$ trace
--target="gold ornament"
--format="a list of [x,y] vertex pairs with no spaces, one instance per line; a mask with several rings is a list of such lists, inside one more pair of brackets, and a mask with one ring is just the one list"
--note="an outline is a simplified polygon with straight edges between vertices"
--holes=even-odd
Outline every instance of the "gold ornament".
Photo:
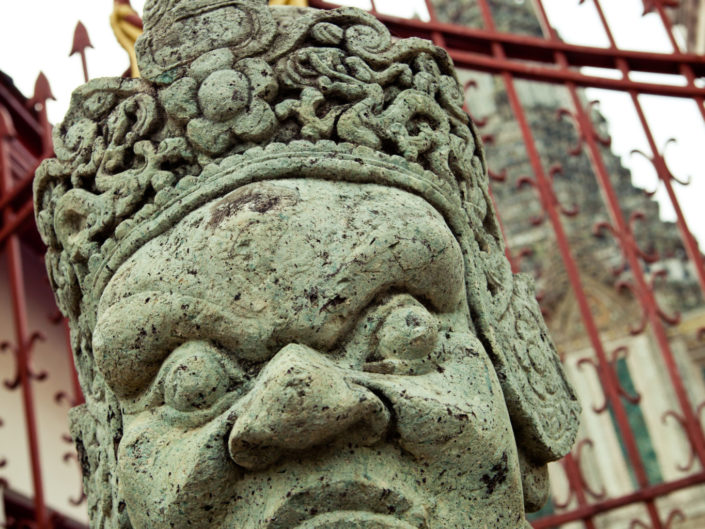
[[135,78],[140,77],[135,50],[135,43],[137,39],[143,32],[142,22],[140,16],[131,6],[129,0],[114,0],[114,9],[110,16],[110,23],[114,33],[119,43],[128,53],[130,60],[130,65],[131,77]]
[[308,5],[307,0],[269,0],[269,5],[284,5],[302,7],[307,7]]

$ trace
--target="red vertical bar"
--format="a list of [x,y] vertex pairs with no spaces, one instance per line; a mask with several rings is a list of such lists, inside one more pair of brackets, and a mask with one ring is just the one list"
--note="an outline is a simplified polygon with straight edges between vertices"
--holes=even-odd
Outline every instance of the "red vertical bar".
[[[534,173],[541,202],[545,209],[555,233],[557,245],[578,303],[584,325],[600,366],[599,372],[605,393],[613,408],[629,458],[639,482],[642,486],[648,482],[628,419],[619,395],[616,381],[605,351],[600,339],[597,325],[593,318],[581,280],[578,268],[572,253],[556,207],[551,185],[543,170],[533,137],[510,74],[505,73],[504,76],[509,100],[520,127]],[[586,526],[592,529],[594,525],[591,519],[586,519]]]
[[[656,9],[659,16],[675,53],[679,54],[682,52],[673,32],[671,21],[667,14],[663,5],[659,1],[656,4]],[[690,65],[684,64],[680,67],[682,75],[686,77],[687,82],[689,86],[694,87],[695,75]],[[705,99],[702,97],[694,97],[695,100],[702,117],[705,121]]]
[[[570,485],[573,491],[575,491],[577,501],[579,506],[585,506],[588,504],[586,495],[583,489],[582,473],[580,469],[580,461],[578,461],[574,458],[572,453],[569,453],[565,458],[565,463],[564,468]],[[588,525],[589,526],[593,525],[591,519]]]
[[[575,86],[569,83],[570,91],[573,104],[576,109],[580,129],[584,132],[589,149],[589,156],[598,175],[599,184],[608,203],[608,210],[613,221],[617,224],[619,233],[624,233],[627,228],[619,208],[619,204],[614,190],[605,191],[604,186],[611,185],[608,172],[602,159],[591,128],[591,123],[583,108]],[[645,502],[652,524],[652,529],[660,529],[664,527],[662,523],[655,503],[649,500]],[[643,466],[641,459],[638,467],[634,467],[634,462],[632,462],[639,484],[642,489],[649,485]],[[633,434],[625,414],[625,418],[616,417],[622,431],[628,428],[631,438]],[[622,238],[619,242],[626,254],[632,251],[632,247]],[[636,276],[641,274],[641,269],[637,272],[634,267],[640,267],[639,263],[630,258],[629,261]],[[663,351],[663,347],[669,347],[667,339],[664,346],[663,341],[659,339],[659,344]],[[617,220],[617,216],[621,217],[621,220]],[[644,286],[643,274],[641,278]]]
[[[431,34],[432,36],[432,42],[436,45],[441,47],[445,47],[445,40],[441,32],[433,30]],[[430,21],[433,23],[437,23],[437,19],[434,7],[431,0],[424,0],[429,14]]]
[[[666,334],[657,311],[657,304],[652,292],[645,280],[639,260],[632,244],[622,244],[623,248],[638,282],[640,291],[645,298],[641,300],[648,309],[650,319],[655,326],[654,331],[666,361],[677,395],[686,415],[686,420],[695,426],[696,431],[686,430],[700,459],[705,464],[705,444],[702,451],[697,447],[703,436],[689,402],[674,360]],[[618,199],[611,183],[598,146],[595,140],[595,135],[591,120],[585,111],[578,95],[576,87],[571,83],[567,83],[577,114],[578,121],[590,151],[590,156],[606,200],[608,208],[620,234],[627,235],[629,230],[620,209]],[[695,257],[690,257],[701,271],[698,275],[703,293],[705,293],[705,272],[703,272],[703,262],[695,241],[687,226],[673,189],[664,160],[658,151],[638,98],[638,94],[633,91],[629,91],[653,153],[657,171],[666,186],[679,219],[679,225],[687,248],[689,240],[695,247]],[[609,40],[611,48],[616,49],[616,43],[603,11],[599,0],[593,0]],[[540,15],[551,40],[556,40],[557,36],[550,26],[541,0],[536,0]],[[619,60],[619,67],[624,77],[628,78],[628,66]],[[555,52],[562,67],[567,67],[567,62],[563,54]],[[677,44],[673,39],[673,44],[678,51]],[[663,8],[659,7],[664,17]]]
[[[606,356],[599,338],[597,327],[592,317],[587,300],[581,284],[578,269],[570,250],[569,244],[558,214],[548,180],[544,172],[531,130],[518,97],[513,78],[511,74],[505,71],[502,75],[511,107],[520,127],[531,165],[534,172],[541,201],[546,211],[555,233],[558,246],[572,286],[575,292],[579,307],[592,344],[601,359],[602,373],[609,373],[609,369],[603,367],[607,365]],[[478,0],[486,29],[490,31],[496,31],[489,6],[485,0]],[[605,387],[606,393],[611,402],[616,404],[615,409],[622,409],[616,389],[613,384],[608,382]],[[575,487],[577,497],[580,506],[586,505],[586,498],[582,492],[579,480],[571,479]],[[504,51],[499,43],[493,43],[493,54],[500,59],[505,57]],[[584,519],[587,529],[594,529],[594,522],[590,516]],[[635,445],[627,447],[638,457]]]
[[[633,468],[640,487],[648,486],[648,480],[638,448],[619,394],[619,385],[600,339],[598,328],[592,314],[581,282],[578,268],[573,256],[556,207],[556,201],[551,184],[543,169],[538,151],[535,144],[532,133],[517,93],[512,75],[508,72],[502,72],[509,101],[520,127],[535,176],[536,186],[542,202],[555,233],[556,239],[570,282],[575,294],[586,330],[598,360],[600,378],[607,398],[612,406],[619,429],[622,435],[629,460]],[[490,9],[486,0],[478,0],[487,30],[496,31]],[[647,505],[653,525],[653,529],[661,529],[662,526],[654,504]],[[494,55],[502,60],[506,57],[500,44],[494,43],[493,48]],[[591,518],[585,518],[586,527],[593,528],[594,524]],[[544,14],[542,2],[538,0],[536,4],[540,12]],[[584,502],[585,498],[578,494],[578,502]],[[574,85],[569,87],[572,92],[576,92]],[[561,66],[565,68],[565,57],[562,62]],[[576,492],[582,487],[576,486]]]
[[[697,455],[701,462],[705,463],[705,440],[701,431],[684,387],[664,328],[658,310],[658,306],[651,289],[645,279],[641,264],[632,244],[622,243],[623,248],[637,285],[642,307],[646,308],[653,332],[661,349],[672,383],[686,420],[686,430]],[[578,117],[581,127],[586,133],[590,156],[596,169],[599,182],[606,199],[609,211],[618,232],[626,237],[625,241],[632,242],[629,229],[620,209],[618,199],[609,179],[608,173],[591,130],[592,125],[579,100],[575,99],[574,103],[578,112]]]
[[85,401],[83,393],[80,384],[77,371],[74,360],[71,343],[68,319],[62,317],[66,341],[66,345],[67,359],[70,367],[73,393],[73,406],[77,406]]
[[[686,433],[701,464],[705,467],[705,436],[688,397],[659,314],[657,302],[650,287],[645,280],[641,264],[632,244],[625,244],[624,250],[636,282],[641,299],[642,306],[647,309],[647,314],[660,349],[673,387],[682,410]],[[697,243],[689,230],[671,183],[669,174],[647,122],[636,92],[630,90],[629,92],[653,154],[655,165],[659,178],[663,181],[678,217],[678,223],[686,249],[695,266],[702,291],[705,295],[705,267]],[[609,210],[619,233],[627,235],[629,230],[619,207],[619,203],[603,162],[593,134],[592,123],[578,100],[574,98],[579,119],[585,135],[601,188],[605,196]],[[600,0],[593,0],[610,42],[614,46],[614,39],[601,7]],[[628,70],[626,64],[620,64],[623,76],[628,79]]]
[[674,34],[672,30],[672,25],[670,20],[666,12],[664,7],[659,0],[656,0],[655,5],[656,10],[661,20],[670,42],[672,46],[674,53],[681,53],[680,47],[678,44]]
[[[663,158],[658,148],[645,116],[636,92],[631,90],[628,91],[638,115],[651,150],[657,175],[664,185],[677,217],[677,224],[688,256],[695,268],[701,290],[705,295],[705,267],[698,244],[690,230],[674,191],[671,179]],[[614,37],[599,0],[594,0],[594,4],[609,41],[611,49],[617,49]],[[679,49],[671,30],[666,16],[661,6],[660,14],[675,50]],[[628,81],[629,75],[628,65],[622,60],[618,60],[617,63],[624,79]],[[705,121],[705,109],[702,98],[696,98],[696,103]],[[686,67],[685,75],[688,81],[692,85],[694,81],[694,75],[691,69]]]
[[[569,87],[579,126],[588,147],[590,157],[611,217],[620,236],[620,242],[638,288],[640,305],[645,308],[655,337],[659,345],[673,387],[684,415],[684,428],[694,450],[701,462],[705,464],[705,439],[687,396],[664,328],[658,310],[657,302],[644,276],[631,233],[624,218],[615,192],[595,138],[596,136],[589,116],[584,109],[575,86],[569,83]],[[643,126],[653,153],[657,171],[669,190],[669,195],[679,215],[679,227],[687,245],[694,244],[697,251],[697,245],[686,225],[673,190],[665,163],[656,146],[636,93],[629,91]],[[594,0],[595,5],[609,39],[612,48],[616,50],[616,44],[601,7],[599,0]],[[654,501],[647,501],[646,505],[655,527],[662,527]],[[541,0],[537,0],[544,27],[548,29],[549,36],[553,41],[557,36],[550,27]],[[628,79],[628,68],[621,60],[618,65],[624,77]],[[702,270],[702,261],[698,252],[690,257]],[[562,67],[567,67],[567,62],[562,54],[556,53]],[[704,278],[700,275],[701,288]],[[646,483],[641,483],[641,488],[645,487]],[[674,48],[678,49],[674,40]]]
[[[654,157],[654,161],[657,165],[657,172],[664,185],[677,217],[677,224],[682,234],[688,256],[695,265],[696,271],[701,289],[705,295],[705,265],[697,242],[689,229],[679,203],[675,194],[672,183],[665,161],[657,149],[643,111],[637,100],[635,106],[647,136]],[[656,9],[675,53],[680,53],[681,51],[673,32],[671,22],[661,2],[656,2]],[[681,70],[690,86],[694,86],[695,76],[691,68],[687,65],[682,65]],[[705,121],[705,100],[701,97],[695,97],[696,105]],[[631,99],[636,99],[633,94]]]
[[431,22],[437,22],[437,16],[436,18],[435,8],[432,2],[432,0],[425,0],[425,5],[426,5],[429,16]]
[[[11,234],[7,241],[8,266],[9,270],[16,343],[16,360],[22,396],[29,447],[34,497],[35,518],[38,529],[49,529],[44,496],[34,399],[29,363],[30,345],[27,317],[26,300],[22,270],[20,242],[18,234]],[[14,133],[11,119],[6,110],[0,106],[0,197],[9,193],[12,183],[8,142]],[[9,203],[2,213],[3,222],[6,226],[13,218]]]

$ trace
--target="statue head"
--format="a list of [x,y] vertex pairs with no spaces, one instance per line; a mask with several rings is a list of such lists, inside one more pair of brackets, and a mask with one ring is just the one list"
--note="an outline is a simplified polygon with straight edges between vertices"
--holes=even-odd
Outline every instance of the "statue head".
[[[37,221],[48,249],[47,267],[60,307],[70,319],[75,359],[87,403],[71,411],[72,429],[81,459],[93,528],[237,527],[274,529],[492,527],[513,529],[525,524],[525,512],[540,507],[548,492],[546,463],[567,453],[575,437],[579,409],[540,315],[529,280],[510,271],[488,190],[484,155],[476,130],[462,109],[463,94],[447,54],[427,41],[412,38],[393,43],[386,29],[369,14],[349,8],[326,11],[265,6],[262,1],[149,2],[139,60],[145,79],[100,79],[76,89],[65,121],[55,129],[55,158],[42,164],[35,183]],[[203,16],[223,11],[211,20],[220,29],[205,40]]]

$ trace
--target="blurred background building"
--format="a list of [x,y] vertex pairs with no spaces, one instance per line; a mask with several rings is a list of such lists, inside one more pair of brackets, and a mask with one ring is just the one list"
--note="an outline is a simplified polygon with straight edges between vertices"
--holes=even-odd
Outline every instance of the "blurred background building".
[[[584,88],[608,86],[629,96],[627,100],[639,113],[644,94],[693,99],[705,123],[703,78],[705,71],[705,3],[700,0],[643,0],[645,16],[660,19],[678,51],[656,54],[565,44],[549,24],[541,0],[428,0],[418,12],[422,20],[402,20],[375,11],[395,35],[428,37],[451,52],[466,90],[467,108],[485,137],[491,174],[491,185],[514,269],[536,277],[537,291],[549,327],[584,408],[580,438],[572,455],[552,465],[553,495],[545,508],[534,516],[535,528],[702,529],[705,523],[705,441],[701,420],[705,420],[705,260],[682,215],[666,222],[651,189],[640,188],[610,143],[611,126]],[[65,323],[57,314],[41,261],[43,250],[31,216],[31,175],[38,161],[51,152],[47,140],[48,122],[42,104],[51,92],[42,78],[31,98],[19,93],[8,76],[0,74],[0,109],[5,109],[17,135],[4,141],[7,170],[0,191],[0,339],[6,354],[0,354],[0,375],[6,383],[0,390],[0,478],[4,478],[5,518],[9,527],[21,527],[24,520],[52,519],[55,527],[75,527],[86,521],[81,502],[79,473],[70,440],[66,438],[66,409],[81,398],[69,359]],[[676,185],[646,119],[641,121],[659,186]],[[675,78],[690,91],[681,93],[671,82],[630,82],[630,68]],[[610,68],[623,75],[612,84],[586,73],[585,66]],[[588,0],[599,15],[600,1]],[[310,5],[331,7],[318,0]],[[118,64],[116,75],[128,66]]]
[[674,12],[673,20],[675,24],[675,29],[680,32],[686,44],[686,49],[691,52],[701,54],[705,54],[705,3],[701,0],[682,0],[677,8]]

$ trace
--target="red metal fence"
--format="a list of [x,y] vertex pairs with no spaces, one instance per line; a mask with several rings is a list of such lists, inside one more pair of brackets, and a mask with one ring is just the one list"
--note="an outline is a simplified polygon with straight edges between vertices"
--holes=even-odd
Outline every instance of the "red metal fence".
[[[648,155],[675,211],[677,229],[700,292],[705,293],[705,261],[676,197],[674,186],[679,183],[671,172],[647,120],[640,96],[650,94],[695,100],[700,115],[705,122],[705,90],[698,80],[705,76],[705,58],[681,50],[669,19],[669,8],[677,7],[677,0],[643,0],[645,12],[660,18],[674,53],[652,53],[619,49],[599,0],[565,0],[593,4],[610,44],[602,48],[563,43],[551,26],[541,0],[534,0],[534,9],[544,32],[543,38],[498,32],[489,0],[477,0],[484,28],[476,29],[440,22],[431,0],[426,0],[430,22],[379,15],[372,1],[372,11],[398,37],[419,36],[447,49],[459,69],[488,73],[500,79],[526,151],[528,163],[533,173],[520,181],[533,187],[550,229],[577,307],[591,353],[578,363],[595,367],[605,404],[583,403],[586,414],[612,414],[634,485],[628,493],[608,494],[590,481],[581,452],[601,441],[584,435],[573,452],[560,462],[566,485],[553,493],[552,511],[532,523],[538,529],[576,522],[575,527],[607,527],[604,515],[631,507],[622,526],[626,529],[674,529],[687,522],[690,506],[665,502],[672,493],[692,489],[705,505],[705,494],[699,486],[705,484],[705,437],[701,420],[705,403],[693,401],[693,393],[684,382],[669,329],[680,322],[663,310],[652,286],[664,272],[653,266],[656,257],[638,247],[633,224],[644,216],[643,212],[626,213],[605,159],[604,137],[593,121],[593,114],[582,90],[586,88],[606,89],[628,94],[651,150]],[[612,234],[625,260],[616,287],[631,293],[643,313],[634,315],[642,324],[626,333],[647,335],[656,344],[676,406],[662,415],[664,423],[681,429],[690,451],[677,479],[650,480],[638,436],[630,422],[628,407],[639,402],[639,395],[632,395],[617,372],[617,361],[627,348],[606,344],[567,231],[565,214],[576,214],[560,205],[553,183],[553,172],[542,156],[517,87],[518,79],[556,84],[566,90],[572,106],[560,112],[573,118],[582,151],[587,155],[609,219],[596,225],[596,232]],[[26,282],[38,279],[23,277],[23,245],[33,247],[38,257],[40,248],[33,224],[30,190],[34,170],[41,159],[51,154],[50,129],[43,104],[51,95],[46,79],[39,78],[35,96],[23,107],[15,96],[0,86],[0,251],[8,266],[14,333],[2,346],[14,356],[17,376],[4,377],[8,388],[21,392],[31,464],[35,528],[46,529],[53,523],[43,497],[44,488],[34,390],[42,377],[32,371],[32,349],[41,336],[28,326]],[[684,77],[683,85],[639,81],[629,76],[636,71]],[[584,73],[580,68],[590,66],[618,71],[620,78],[605,78]],[[516,271],[524,251],[520,248],[507,250]],[[312,6],[326,9],[336,7],[320,0],[310,0]],[[78,401],[81,393],[74,379],[71,400]],[[699,328],[699,340],[705,336],[705,328]],[[0,446],[0,468],[5,464]]]

